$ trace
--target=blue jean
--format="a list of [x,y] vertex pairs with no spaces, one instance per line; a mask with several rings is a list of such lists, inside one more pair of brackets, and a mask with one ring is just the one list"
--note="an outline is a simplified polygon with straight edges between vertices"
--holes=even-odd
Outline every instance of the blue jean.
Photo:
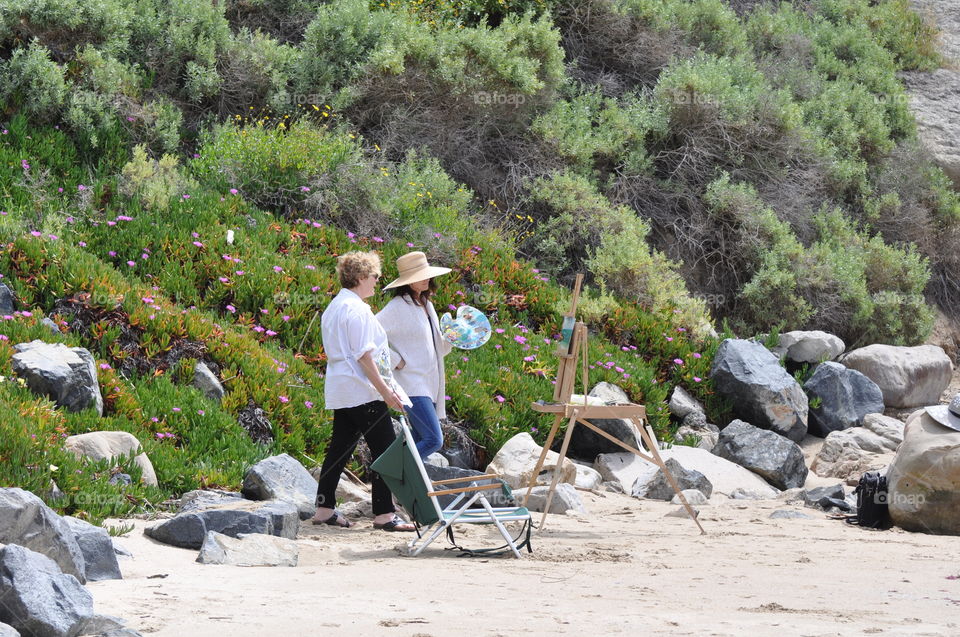
[[404,407],[409,420],[417,450],[423,460],[443,446],[443,437],[434,402],[428,396],[411,396],[412,407]]

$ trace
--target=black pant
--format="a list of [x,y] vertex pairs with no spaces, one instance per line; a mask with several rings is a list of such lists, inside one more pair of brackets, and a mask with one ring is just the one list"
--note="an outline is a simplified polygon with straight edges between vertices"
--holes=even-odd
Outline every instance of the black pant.
[[[378,458],[396,438],[390,417],[385,401],[373,401],[355,407],[334,409],[333,428],[332,435],[326,451],[319,481],[316,502],[316,507],[334,508],[336,504],[336,491],[342,471],[355,449],[362,434],[369,447],[374,460]],[[372,507],[374,516],[395,511],[391,492],[378,474],[374,473],[372,480]]]

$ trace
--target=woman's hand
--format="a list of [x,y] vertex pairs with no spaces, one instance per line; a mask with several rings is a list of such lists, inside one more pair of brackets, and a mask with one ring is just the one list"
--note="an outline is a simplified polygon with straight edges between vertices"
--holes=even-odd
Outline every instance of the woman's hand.
[[400,370],[404,369],[406,365],[405,359],[401,359],[399,363],[396,365],[395,369]]
[[400,398],[396,392],[393,391],[389,391],[381,394],[385,403],[386,403],[388,407],[401,412],[404,412],[404,406]]

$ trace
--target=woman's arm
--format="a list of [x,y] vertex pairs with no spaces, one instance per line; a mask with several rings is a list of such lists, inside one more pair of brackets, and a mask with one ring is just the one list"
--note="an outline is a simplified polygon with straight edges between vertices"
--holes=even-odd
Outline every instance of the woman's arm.
[[360,366],[367,378],[378,392],[389,407],[399,411],[403,411],[403,404],[400,398],[386,383],[380,375],[372,358],[372,351],[367,351],[357,360]]

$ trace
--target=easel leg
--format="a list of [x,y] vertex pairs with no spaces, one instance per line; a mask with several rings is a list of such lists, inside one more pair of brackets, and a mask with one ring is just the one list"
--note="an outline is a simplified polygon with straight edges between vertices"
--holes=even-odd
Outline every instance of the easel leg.
[[547,437],[539,458],[530,480],[527,492],[521,505],[526,508],[530,493],[536,484],[539,473],[542,468],[550,448],[558,430],[561,421],[563,416],[557,415]]
[[579,415],[576,409],[569,421],[560,452],[559,457],[552,481],[547,493],[542,516],[538,529],[539,530],[543,529],[546,517],[549,510],[553,495],[559,480],[563,463],[565,459],[572,433]]
[[657,446],[641,422],[635,418],[630,419],[637,427],[657,464],[663,471],[668,481],[675,492],[691,518],[699,528],[702,534],[706,534],[695,513],[687,501],[675,479],[667,468],[659,453]]

